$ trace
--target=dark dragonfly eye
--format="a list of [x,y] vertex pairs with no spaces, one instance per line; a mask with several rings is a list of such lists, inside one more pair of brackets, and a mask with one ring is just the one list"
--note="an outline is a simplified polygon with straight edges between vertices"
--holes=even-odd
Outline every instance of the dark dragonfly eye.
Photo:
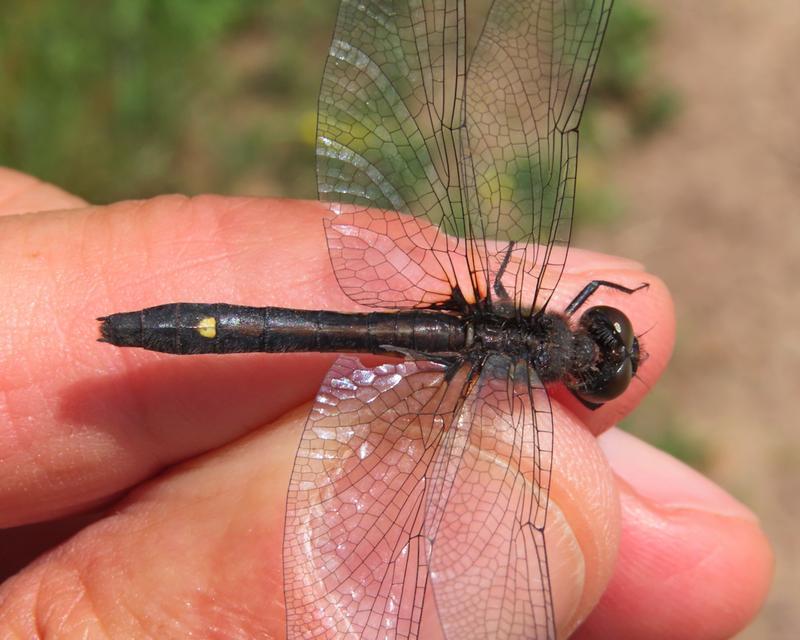
[[572,390],[580,399],[588,403],[599,404],[616,398],[626,390],[638,367],[640,354],[638,341],[635,336],[631,322],[623,312],[615,308],[606,306],[597,306],[589,309],[582,315],[580,323],[595,343],[600,351],[599,366],[586,373]]
[[581,317],[580,324],[602,345],[624,346],[629,353],[632,349],[635,339],[632,324],[626,315],[617,308],[606,306],[596,306],[588,309]]

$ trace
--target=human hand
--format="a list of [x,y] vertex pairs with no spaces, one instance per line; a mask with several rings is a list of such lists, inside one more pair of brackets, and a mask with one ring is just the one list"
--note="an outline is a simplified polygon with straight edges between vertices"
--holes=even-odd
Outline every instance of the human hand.
[[[96,343],[95,316],[178,300],[357,310],[337,287],[329,263],[320,221],[325,209],[314,203],[210,197],[190,199],[175,196],[97,207],[17,173],[0,170],[0,297],[4,302],[6,337],[0,345],[0,527],[4,575],[20,570],[0,586],[0,636],[23,637],[284,637],[281,551],[286,490],[296,448],[311,400],[334,355],[312,354],[177,357],[134,350],[118,350]],[[726,638],[746,624],[763,600],[771,573],[771,553],[755,517],[721,490],[676,461],[616,429],[594,438],[635,406],[666,365],[673,338],[671,304],[663,285],[630,262],[574,250],[553,309],[566,302],[590,278],[652,283],[646,294],[620,304],[639,331],[648,328],[641,378],[618,400],[593,413],[558,395],[554,407],[556,435],[548,541],[557,615],[565,634],[580,624],[576,638]],[[599,291],[592,303],[619,302],[619,294]]]

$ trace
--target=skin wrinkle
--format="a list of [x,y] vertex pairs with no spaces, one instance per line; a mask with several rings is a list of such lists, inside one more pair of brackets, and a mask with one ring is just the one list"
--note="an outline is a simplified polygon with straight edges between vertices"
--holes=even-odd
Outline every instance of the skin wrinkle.
[[37,639],[38,638],[46,638],[46,631],[44,626],[44,617],[39,612],[43,605],[39,606],[43,600],[42,590],[43,586],[43,580],[38,579],[36,585],[31,609],[33,613],[33,623]]
[[[87,225],[94,225],[100,227],[101,231],[97,234],[103,241],[95,252],[97,254],[111,256],[116,255],[111,249],[111,216],[106,212],[101,213],[96,207],[86,213]],[[113,289],[108,278],[97,278],[92,284],[91,293],[96,289],[103,294],[97,297],[108,300],[112,300]],[[94,273],[97,269],[96,265],[92,264],[90,273]],[[96,256],[91,258],[91,262],[94,263]]]
[[[92,244],[90,240],[92,235],[91,230],[91,223],[92,221],[90,216],[80,216],[80,233],[78,245],[78,261],[83,266],[82,273],[92,273],[95,268],[94,262],[96,258],[91,250]],[[83,290],[86,297],[91,298],[91,288],[87,292],[85,284],[83,286],[76,289]],[[94,279],[88,284],[94,287],[101,286]]]
[[[122,597],[111,596],[114,606],[103,606],[99,604],[102,599],[92,594],[99,589],[100,594],[109,595],[113,586],[109,588],[109,592],[105,593],[104,582],[109,579],[108,568],[109,558],[114,557],[118,550],[114,549],[107,553],[99,555],[88,561],[84,569],[76,569],[76,576],[81,588],[81,596],[80,601],[88,603],[89,613],[84,615],[85,619],[94,620],[106,639],[112,640],[118,636],[110,632],[113,627],[117,625],[109,618],[117,613],[120,605],[124,611],[128,613],[129,619],[137,623],[142,636],[146,636],[148,627],[144,620],[128,604],[126,598]],[[121,565],[112,580],[115,580],[121,576],[128,582],[128,576],[125,565]],[[110,523],[108,519],[100,524],[104,528],[108,525],[119,530],[119,518],[115,518]],[[104,609],[107,613],[109,620],[105,620],[101,613]],[[95,574],[99,575],[103,580],[96,579]]]
[[202,610],[202,615],[207,617],[211,622],[200,621],[203,626],[197,626],[197,631],[205,636],[213,635],[208,631],[214,630],[223,638],[232,638],[275,637],[265,631],[273,626],[280,627],[283,621],[279,622],[273,618],[262,616],[260,612],[256,606],[233,601],[229,598],[222,598],[212,590],[205,590],[200,594],[194,594],[193,601],[189,606],[193,609]]
[[[61,321],[49,323],[48,330],[54,334],[55,339],[54,341],[61,345],[69,345],[74,332],[71,326],[67,326]],[[44,296],[41,300],[37,301],[35,308],[40,308],[39,305],[46,305],[50,308],[44,313],[47,313],[53,318],[59,318],[63,311],[57,307],[49,296]],[[58,291],[63,287],[63,282],[59,282],[58,276],[52,278],[53,286],[53,290]],[[58,273],[59,269],[51,268],[47,273]],[[40,292],[45,293],[41,288]]]
[[[169,250],[170,255],[175,255],[175,260],[168,261],[167,265],[171,268],[182,256],[188,248],[179,238],[179,234],[171,233],[161,234],[154,230],[150,230],[144,245],[147,249],[144,254],[144,263],[139,272],[146,280],[157,281],[163,278],[164,273],[154,266],[152,262],[161,263],[158,259],[162,251]],[[170,195],[149,200],[143,202],[142,206],[143,214],[151,218],[156,217],[162,204],[174,207],[176,220],[180,219],[185,216],[191,219],[193,215],[192,199],[186,196]],[[195,224],[196,220],[191,220],[191,224]],[[144,225],[149,229],[151,225]],[[194,237],[193,242],[198,241]]]
[[[230,258],[227,254],[225,245],[215,256],[211,254],[206,250],[193,261],[186,261],[185,256],[205,244],[212,246],[224,237],[216,235],[220,232],[220,217],[211,217],[212,228],[208,228],[208,222],[200,207],[202,196],[183,197],[178,208],[178,214],[186,217],[189,226],[202,229],[208,229],[208,237],[201,239],[194,238],[191,246],[181,240],[180,234],[168,235],[158,238],[157,242],[151,243],[150,247],[156,247],[160,250],[164,247],[175,249],[175,260],[169,263],[170,268],[181,262],[190,272],[201,276],[204,272],[203,266],[214,265],[224,260],[227,268],[230,268]],[[168,275],[174,275],[180,271],[169,271]],[[157,274],[153,273],[150,277],[154,278]],[[164,273],[158,273],[159,277]]]
[[[153,217],[153,210],[157,208],[160,203],[180,203],[186,197],[168,196],[160,196],[151,200],[138,200],[112,204],[108,210],[109,218],[111,222],[109,232],[112,237],[122,239],[121,247],[115,247],[115,251],[107,257],[114,263],[120,255],[126,256],[126,249],[131,246],[139,247],[134,255],[137,259],[141,259],[144,263],[141,267],[137,264],[137,276],[146,275],[153,272],[150,263],[153,247],[159,246],[159,242],[165,239],[151,229],[148,219]],[[128,238],[128,233],[137,237],[133,244]],[[176,206],[176,214],[180,213],[180,206]],[[107,268],[103,272],[114,270]],[[137,221],[143,221],[143,223],[137,224]]]
[[[124,611],[129,616],[125,623],[125,632],[134,637],[142,637],[153,636],[149,631],[152,627],[152,623],[148,623],[146,609],[140,613],[136,611],[134,606],[128,604],[126,598],[115,598],[114,603]],[[131,631],[131,620],[141,635],[134,635]],[[108,632],[105,636],[112,640],[117,636]],[[159,600],[156,604],[156,608],[160,610],[164,608]],[[173,623],[178,621],[167,615],[166,619]],[[118,622],[115,626],[120,626]],[[113,608],[110,612],[114,613]]]
[[[35,627],[36,638],[46,638],[50,635],[48,632],[48,627],[52,618],[52,608],[56,605],[53,602],[49,607],[45,604],[50,598],[45,597],[47,573],[43,575],[41,571],[34,574],[32,578],[35,580],[35,586],[33,589],[33,596],[30,608],[32,615],[31,623]],[[62,617],[59,622],[57,630],[63,627],[65,621]],[[61,567],[57,567],[54,571],[59,571]],[[59,593],[64,593],[62,589]]]
[[[109,268],[108,260],[117,260],[120,255],[120,248],[117,239],[122,235],[119,231],[114,211],[120,208],[120,204],[112,204],[104,211],[99,207],[93,207],[87,214],[92,223],[99,226],[100,230],[97,234],[103,241],[103,245],[97,249],[98,256],[106,256],[106,262],[101,269],[92,269],[97,271],[106,272]],[[107,278],[100,278],[105,295],[104,299],[109,300],[110,304],[116,304],[116,294],[123,294],[113,285],[111,280]],[[144,201],[127,201],[127,205],[135,205],[134,214],[142,209]]]
[[[92,601],[87,598],[87,586],[85,582],[82,578],[79,569],[69,573],[75,576],[79,588],[75,590],[74,598],[67,605],[64,611],[59,612],[58,625],[54,631],[59,632],[64,630],[64,627],[68,626],[71,617],[82,603]],[[49,613],[42,617],[49,622],[51,619],[51,614]],[[52,629],[50,633],[46,633],[45,637],[52,635]],[[95,610],[93,609],[90,604],[90,609]],[[54,603],[53,608],[56,608]]]

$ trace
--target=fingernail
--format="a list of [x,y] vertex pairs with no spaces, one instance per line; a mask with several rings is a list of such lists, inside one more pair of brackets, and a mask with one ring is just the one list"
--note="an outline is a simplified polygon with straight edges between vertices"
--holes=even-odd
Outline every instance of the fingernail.
[[577,610],[582,598],[586,575],[585,559],[579,542],[560,508],[551,499],[549,504],[545,532],[545,540],[557,629],[562,632],[573,627]]
[[758,518],[748,508],[711,481],[675,458],[615,427],[599,437],[598,442],[616,475],[623,479],[640,496],[656,503],[662,507],[677,509],[692,509],[723,516],[732,517],[758,522]]

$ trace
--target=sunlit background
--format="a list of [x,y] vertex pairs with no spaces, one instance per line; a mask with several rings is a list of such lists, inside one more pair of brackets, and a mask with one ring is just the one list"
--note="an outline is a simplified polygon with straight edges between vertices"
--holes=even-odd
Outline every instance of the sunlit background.
[[[795,278],[800,271],[800,4],[793,0],[756,3],[746,0],[617,0],[586,115],[579,173],[576,244],[637,258],[668,283],[677,301],[678,345],[671,369],[638,412],[624,426],[714,478],[759,513],[778,552],[776,582],[763,614],[741,638],[794,638],[800,626],[800,547],[800,430],[794,401],[800,380],[799,291]],[[4,2],[0,33],[0,163],[32,173],[98,204],[177,191],[315,198],[314,151],[316,96],[337,3],[333,0],[171,0],[112,0],[90,2],[77,12],[73,0]]]

